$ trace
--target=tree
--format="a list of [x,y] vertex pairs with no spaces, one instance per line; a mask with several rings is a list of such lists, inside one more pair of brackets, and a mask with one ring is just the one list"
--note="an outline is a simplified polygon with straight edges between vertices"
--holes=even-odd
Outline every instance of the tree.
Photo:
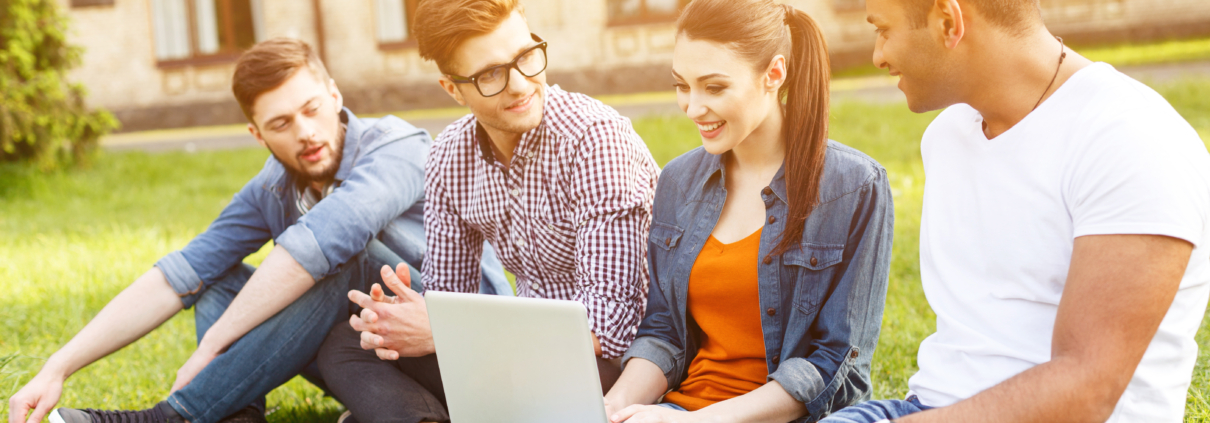
[[79,162],[87,152],[95,147],[99,137],[119,126],[117,120],[105,110],[89,111],[84,103],[85,89],[81,84],[67,82],[67,72],[80,63],[81,48],[66,44],[67,20],[59,11],[54,0],[1,0],[0,5],[0,161],[30,161],[45,169],[53,169]]

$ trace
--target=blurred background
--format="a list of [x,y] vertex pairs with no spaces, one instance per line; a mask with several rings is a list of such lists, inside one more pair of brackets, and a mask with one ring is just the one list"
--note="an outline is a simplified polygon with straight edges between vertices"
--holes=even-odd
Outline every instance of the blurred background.
[[[447,124],[467,113],[438,88],[436,67],[420,59],[409,29],[418,0],[0,0],[0,417],[8,414],[8,399],[111,298],[164,255],[181,247],[206,228],[233,196],[262,167],[269,153],[253,141],[229,88],[235,58],[258,40],[279,36],[298,37],[316,46],[352,110],[362,116],[397,115],[437,135]],[[895,241],[887,305],[873,369],[875,399],[903,397],[920,341],[934,330],[934,317],[920,289],[917,245],[924,176],[919,150],[919,138],[936,113],[914,114],[907,110],[894,79],[870,64],[874,28],[865,22],[864,0],[787,0],[819,21],[829,43],[833,67],[830,137],[868,153],[887,168],[895,201]],[[550,42],[548,82],[597,97],[629,117],[660,165],[701,144],[696,127],[677,108],[669,74],[676,14],[688,0],[521,0],[533,30]],[[1083,55],[1110,64],[1156,89],[1196,128],[1203,141],[1210,140],[1210,0],[1040,0],[1047,26]],[[81,408],[146,408],[165,398],[178,369],[196,347],[192,311],[185,311],[138,342],[68,378],[60,405]],[[298,377],[269,395],[270,422],[334,422],[343,407]],[[1186,422],[1210,422],[1210,331],[1205,322],[1197,335],[1201,351],[1188,398]],[[245,260],[259,265],[268,247]]]
[[[68,42],[85,48],[82,64],[70,75],[89,89],[88,105],[110,109],[128,131],[187,126],[238,123],[244,121],[230,94],[230,76],[240,51],[261,40],[277,36],[298,37],[316,46],[351,109],[363,113],[457,106],[434,82],[438,75],[435,65],[420,59],[410,29],[418,0],[73,0],[60,2],[73,23]],[[669,73],[676,12],[689,0],[523,0],[532,30],[550,42],[548,80],[570,90],[595,95],[666,90],[671,83]],[[1050,29],[1073,45],[1093,45],[1210,35],[1210,4],[1205,0],[1042,0],[1043,12]],[[875,34],[866,22],[864,0],[793,0],[786,2],[811,14],[823,28],[837,71],[869,63]]]

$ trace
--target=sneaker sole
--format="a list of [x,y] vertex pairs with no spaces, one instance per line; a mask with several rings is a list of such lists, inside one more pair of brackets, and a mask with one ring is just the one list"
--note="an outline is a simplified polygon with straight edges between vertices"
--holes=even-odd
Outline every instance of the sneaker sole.
[[65,421],[59,413],[59,409],[55,409],[48,417],[50,423],[65,423]]

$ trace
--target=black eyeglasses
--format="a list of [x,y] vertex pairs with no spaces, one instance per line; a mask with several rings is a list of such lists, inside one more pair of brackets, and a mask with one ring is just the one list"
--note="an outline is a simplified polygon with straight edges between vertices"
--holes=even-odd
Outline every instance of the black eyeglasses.
[[490,67],[467,77],[450,74],[446,75],[455,83],[472,83],[483,97],[490,97],[501,93],[508,85],[511,73],[511,69],[515,68],[523,75],[527,77],[533,77],[544,71],[547,66],[547,60],[546,51],[547,43],[536,35],[531,33],[531,37],[538,43],[522,52],[509,63]]

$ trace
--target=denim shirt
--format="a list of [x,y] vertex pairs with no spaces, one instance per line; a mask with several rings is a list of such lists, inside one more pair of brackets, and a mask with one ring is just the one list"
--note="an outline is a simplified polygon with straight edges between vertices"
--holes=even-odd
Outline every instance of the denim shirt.
[[[262,170],[238,192],[208,229],[192,240],[181,250],[170,253],[156,263],[187,308],[192,306],[209,281],[215,280],[271,239],[286,250],[317,282],[339,271],[341,266],[365,249],[371,238],[376,237],[413,267],[420,268],[425,246],[423,223],[424,191],[424,164],[432,140],[427,132],[393,116],[376,119],[359,119],[346,108],[340,114],[346,130],[341,162],[335,178],[342,183],[301,217],[297,205],[296,176],[271,155]],[[498,260],[486,252],[483,263],[485,279],[492,279],[491,285],[512,293]]]
[[[785,225],[788,208],[783,166],[762,194],[766,210],[765,226],[759,243],[758,280],[761,322],[769,380],[775,380],[793,397],[806,405],[809,415],[797,421],[815,421],[843,407],[871,398],[870,364],[879,333],[888,280],[893,231],[893,206],[885,169],[865,154],[833,141],[828,141],[819,202],[806,221],[801,246],[776,257],[771,254]],[[651,361],[663,370],[670,390],[675,390],[683,382],[700,344],[698,329],[687,312],[688,282],[691,268],[718,221],[726,196],[722,158],[698,148],[670,162],[662,172],[655,197],[649,241],[650,291],[645,315],[633,345],[623,358],[623,363],[637,357]]]

